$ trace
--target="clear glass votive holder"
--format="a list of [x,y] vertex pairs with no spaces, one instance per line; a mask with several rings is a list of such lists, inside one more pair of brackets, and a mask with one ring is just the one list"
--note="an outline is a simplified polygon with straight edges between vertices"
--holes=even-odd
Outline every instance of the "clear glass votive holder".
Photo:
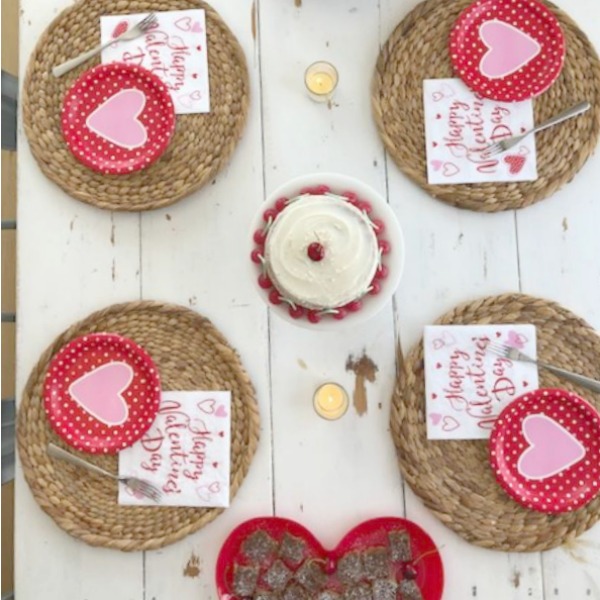
[[327,102],[332,98],[339,80],[338,73],[335,67],[330,63],[323,61],[319,61],[310,65],[305,72],[305,84],[309,95],[315,102]]

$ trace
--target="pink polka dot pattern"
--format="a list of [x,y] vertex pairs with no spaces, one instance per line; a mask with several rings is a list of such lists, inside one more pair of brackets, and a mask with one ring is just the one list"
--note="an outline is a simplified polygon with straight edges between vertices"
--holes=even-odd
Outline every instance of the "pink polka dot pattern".
[[[565,39],[558,20],[546,7],[536,0],[479,0],[462,11],[450,34],[450,56],[455,71],[470,88],[482,96],[500,101],[521,101],[535,97],[547,90],[558,77],[563,66],[565,54]],[[515,27],[540,44],[540,51],[534,58],[512,73],[500,78],[489,79],[481,71],[480,66],[482,59],[488,51],[488,47],[481,38],[480,29],[481,25],[492,20],[497,20]]]
[[[102,453],[106,454],[115,453],[131,445],[142,437],[152,424],[158,411],[161,390],[159,373],[150,355],[130,339],[111,333],[99,333],[78,337],[62,347],[49,364],[44,383],[44,407],[51,426],[66,443],[79,450],[96,454]],[[68,392],[71,384],[95,369],[113,362],[124,362],[132,368],[133,374],[131,381],[121,394],[128,407],[128,417],[122,424],[111,426],[100,421],[82,407]]]
[[[67,92],[63,102],[61,121],[63,135],[69,149],[78,160],[91,169],[106,174],[125,174],[137,171],[147,167],[154,162],[165,152],[175,129],[175,115],[173,102],[166,86],[156,75],[141,67],[117,63],[96,66],[84,72]],[[129,149],[114,143],[90,129],[86,123],[89,116],[101,105],[121,91],[132,89],[139,90],[145,95],[145,103],[143,109],[137,118],[147,132],[147,139],[141,146]]]
[[[589,503],[600,491],[600,413],[592,406],[574,393],[558,389],[541,389],[520,397],[506,407],[497,420],[490,439],[490,461],[498,481],[508,494],[526,507],[545,513],[560,513],[573,511]],[[564,469],[544,478],[527,478],[518,469],[519,458],[531,448],[531,441],[526,438],[523,425],[525,418],[532,415],[542,415],[551,419],[570,434],[585,450],[583,456]]]

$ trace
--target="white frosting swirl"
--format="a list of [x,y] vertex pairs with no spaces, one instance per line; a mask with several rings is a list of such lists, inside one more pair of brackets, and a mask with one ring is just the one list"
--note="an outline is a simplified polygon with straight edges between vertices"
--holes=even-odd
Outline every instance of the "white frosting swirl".
[[[377,239],[370,222],[364,214],[341,197],[332,195],[303,195],[293,200],[276,218],[270,228],[266,240],[265,255],[269,276],[282,295],[300,305],[311,309],[324,309],[342,306],[364,295],[372,281],[379,263],[379,252]],[[308,246],[316,241],[324,247],[324,257],[319,261],[312,260],[308,255]]]

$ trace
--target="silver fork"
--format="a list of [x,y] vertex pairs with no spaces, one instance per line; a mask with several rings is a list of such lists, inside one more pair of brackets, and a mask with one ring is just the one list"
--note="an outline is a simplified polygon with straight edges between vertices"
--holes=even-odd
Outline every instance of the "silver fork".
[[532,363],[538,366],[595,392],[600,392],[600,381],[572,372],[539,360],[534,359],[515,348],[502,344],[492,342],[487,346],[494,354],[515,361]]
[[128,30],[116,38],[100,44],[90,50],[53,68],[52,72],[55,77],[60,77],[88,60],[100,52],[108,46],[118,41],[127,41],[132,40],[142,35],[158,21],[155,13],[151,13],[129,30]]
[[96,465],[70,453],[50,442],[47,449],[49,455],[89,470],[93,472],[110,478],[124,484],[134,493],[138,492],[157,503],[161,500],[161,494],[160,490],[150,483],[138,478],[132,477],[120,477],[109,472]]
[[481,150],[481,154],[486,157],[491,157],[505,152],[519,143],[523,139],[531,134],[539,132],[585,112],[591,108],[591,103],[584,101],[570,108],[551,118],[521,135],[511,137],[495,143]]

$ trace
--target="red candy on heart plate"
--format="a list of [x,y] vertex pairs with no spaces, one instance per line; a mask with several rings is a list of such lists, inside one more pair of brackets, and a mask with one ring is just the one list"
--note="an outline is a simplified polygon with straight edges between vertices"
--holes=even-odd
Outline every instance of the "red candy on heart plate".
[[337,600],[349,593],[352,598],[367,597],[374,600],[441,600],[444,579],[442,562],[436,546],[427,533],[414,523],[401,518],[387,517],[365,521],[346,534],[334,550],[326,551],[312,533],[295,521],[274,517],[263,517],[244,522],[231,533],[221,548],[216,567],[216,581],[219,598],[231,600],[264,600],[275,597],[303,600]]

